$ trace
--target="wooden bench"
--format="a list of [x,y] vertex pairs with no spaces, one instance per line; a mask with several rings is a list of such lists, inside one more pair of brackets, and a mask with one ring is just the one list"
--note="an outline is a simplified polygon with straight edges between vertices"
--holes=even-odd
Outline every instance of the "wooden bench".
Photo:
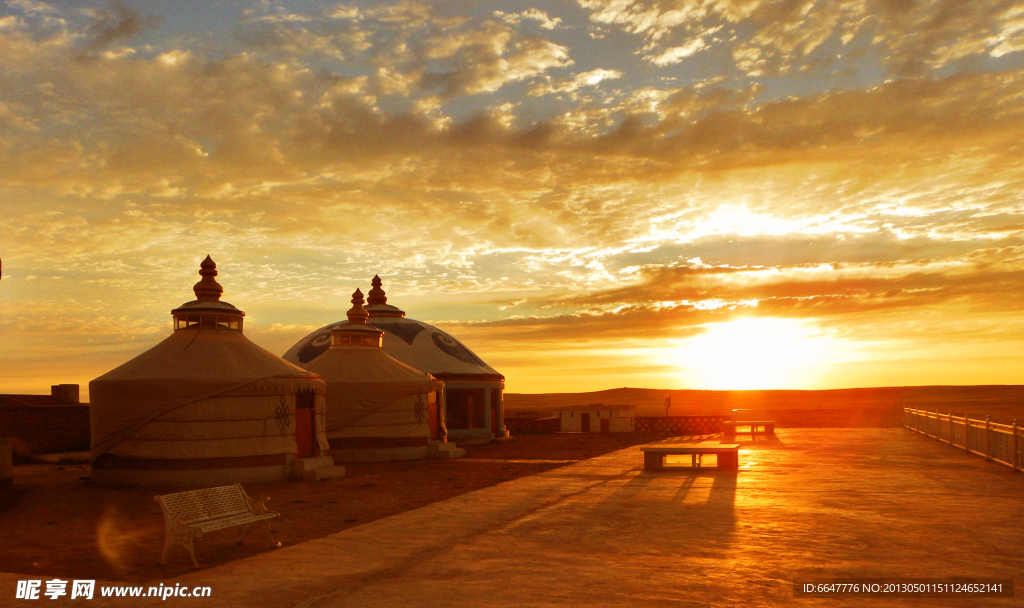
[[702,466],[702,456],[706,454],[717,455],[717,470],[738,470],[738,444],[704,443],[698,444],[684,444],[664,445],[642,446],[640,450],[644,452],[644,465],[646,470],[660,470],[665,468],[665,457],[669,455],[691,455],[693,469],[710,468]]
[[749,427],[749,435],[763,434],[770,436],[774,436],[775,432],[775,421],[727,421],[722,423],[725,437],[732,437],[737,434],[736,427]]
[[159,503],[164,516],[166,533],[160,564],[164,566],[168,548],[178,544],[183,545],[190,555],[195,568],[199,567],[195,557],[193,541],[206,533],[235,526],[244,526],[239,535],[243,537],[251,523],[259,523],[270,535],[271,547],[279,547],[280,543],[274,540],[269,521],[280,516],[278,512],[268,510],[261,501],[254,500],[247,496],[240,484],[183,492],[153,497]]

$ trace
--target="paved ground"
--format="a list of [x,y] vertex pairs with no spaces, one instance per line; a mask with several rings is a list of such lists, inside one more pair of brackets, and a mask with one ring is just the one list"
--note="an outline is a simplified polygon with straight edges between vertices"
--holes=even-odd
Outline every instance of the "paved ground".
[[[743,445],[739,473],[644,472],[638,448],[631,448],[480,490],[292,547],[200,571],[168,582],[212,587],[211,606],[587,605],[674,606],[736,606],[833,605],[835,601],[793,597],[792,579],[800,576],[943,577],[956,576],[1013,577],[1024,571],[1024,476],[896,427],[892,429],[781,429],[777,440]],[[857,605],[1024,605],[1024,588],[1015,599],[989,601],[859,599],[848,602]],[[107,603],[97,599],[84,605],[147,605],[137,600]],[[208,602],[169,598],[164,604],[204,605]]]

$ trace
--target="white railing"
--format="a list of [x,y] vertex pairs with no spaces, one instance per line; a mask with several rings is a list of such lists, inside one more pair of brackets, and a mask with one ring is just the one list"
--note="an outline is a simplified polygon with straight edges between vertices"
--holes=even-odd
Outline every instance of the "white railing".
[[946,443],[952,446],[1010,467],[1019,472],[1024,462],[1024,427],[1019,427],[1016,421],[1011,425],[992,423],[989,416],[984,420],[970,419],[968,413],[961,416],[908,408],[904,408],[904,427]]

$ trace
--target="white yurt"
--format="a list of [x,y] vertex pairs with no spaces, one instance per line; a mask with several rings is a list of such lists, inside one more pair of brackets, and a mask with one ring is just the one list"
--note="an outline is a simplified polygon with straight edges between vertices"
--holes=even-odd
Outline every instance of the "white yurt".
[[357,289],[352,298],[353,307],[347,313],[348,321],[332,328],[330,348],[304,367],[324,378],[326,382],[326,434],[331,456],[337,461],[350,462],[420,459],[431,456],[453,457],[450,445],[442,452],[438,446],[447,442],[442,405],[439,398],[444,385],[429,374],[412,368],[390,357],[382,348],[383,331],[366,324],[368,313],[363,306],[363,294]]
[[243,334],[243,312],[220,299],[223,290],[216,280],[216,264],[208,257],[201,263],[201,280],[193,287],[197,299],[172,310],[174,333],[152,348],[91,382],[92,478],[99,483],[117,485],[143,485],[204,486],[285,480],[309,461],[333,471],[333,477],[344,473],[327,458],[319,458],[328,448],[324,433],[325,383],[319,376],[291,364],[252,343]]
[[[379,276],[374,276],[367,300],[368,325],[383,331],[383,351],[393,358],[411,367],[431,375],[444,383],[443,397],[448,434],[451,439],[459,444],[470,444],[490,441],[495,438],[508,436],[503,421],[503,403],[504,377],[488,365],[459,341],[445,332],[431,325],[406,317],[405,312],[388,303]],[[284,354],[284,359],[308,369],[320,357],[327,353],[332,342],[332,331],[346,323],[342,321],[321,328],[303,338]]]

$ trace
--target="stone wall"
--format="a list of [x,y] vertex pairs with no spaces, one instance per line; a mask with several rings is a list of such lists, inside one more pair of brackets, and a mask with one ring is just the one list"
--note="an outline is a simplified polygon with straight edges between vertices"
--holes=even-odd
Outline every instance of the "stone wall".
[[17,457],[22,457],[47,453],[79,451],[88,450],[90,446],[90,430],[89,407],[85,405],[69,405],[65,406],[10,406],[0,407],[0,436],[8,436],[12,438],[13,449]]
[[670,435],[708,435],[722,432],[722,422],[729,420],[729,416],[674,416],[670,417],[635,417],[634,422],[634,429],[638,432],[646,432]]
[[11,439],[8,437],[0,437],[0,488],[9,487],[13,482],[13,473],[12,458]]
[[516,418],[504,418],[504,424],[507,430],[513,434],[531,434],[554,433],[561,431],[561,421],[558,417],[538,418],[514,417]]

